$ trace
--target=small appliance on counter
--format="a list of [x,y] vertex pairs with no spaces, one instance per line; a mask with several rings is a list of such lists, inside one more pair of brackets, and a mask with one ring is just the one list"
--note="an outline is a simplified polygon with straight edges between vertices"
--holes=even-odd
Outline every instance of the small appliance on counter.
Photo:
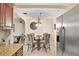
[[5,45],[6,44],[5,39],[2,38],[1,41],[1,45]]

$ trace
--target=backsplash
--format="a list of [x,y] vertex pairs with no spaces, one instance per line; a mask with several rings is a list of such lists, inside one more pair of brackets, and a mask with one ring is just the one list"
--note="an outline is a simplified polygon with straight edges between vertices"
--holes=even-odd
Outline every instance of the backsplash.
[[3,43],[2,39],[6,40],[5,41],[5,44],[8,44],[9,42],[8,43],[9,39],[8,37],[10,36],[10,30],[0,30],[0,42]]

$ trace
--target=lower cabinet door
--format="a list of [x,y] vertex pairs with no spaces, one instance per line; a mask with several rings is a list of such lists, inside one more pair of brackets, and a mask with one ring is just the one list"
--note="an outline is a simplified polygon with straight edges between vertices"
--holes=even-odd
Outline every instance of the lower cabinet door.
[[13,56],[23,56],[23,46],[17,51],[15,51],[17,52],[12,55]]
[[17,52],[17,56],[23,56],[23,47],[21,47]]

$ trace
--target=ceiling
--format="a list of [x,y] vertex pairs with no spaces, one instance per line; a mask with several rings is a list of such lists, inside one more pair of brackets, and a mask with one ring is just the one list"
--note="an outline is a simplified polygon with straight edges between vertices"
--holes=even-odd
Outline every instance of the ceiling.
[[[65,3],[49,3],[51,4],[47,3],[43,4],[42,2],[42,4],[38,3],[33,4],[35,3],[16,3],[14,4],[15,6],[15,10],[19,11],[21,13],[25,15],[27,15],[31,17],[35,17],[34,18],[39,16],[40,11],[42,13],[41,17],[46,17],[44,18],[49,17],[57,17],[61,15],[66,12],[78,4],[69,3],[71,4]],[[23,13],[28,13],[26,14]]]
[[19,8],[61,8],[66,9],[71,7],[77,4],[73,3],[15,3],[14,5]]

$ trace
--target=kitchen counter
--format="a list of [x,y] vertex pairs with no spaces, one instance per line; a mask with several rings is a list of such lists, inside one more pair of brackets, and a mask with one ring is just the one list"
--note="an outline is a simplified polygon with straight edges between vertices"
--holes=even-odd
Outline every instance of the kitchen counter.
[[[0,45],[0,56],[16,56],[20,54],[20,55],[23,55],[23,45],[22,44]],[[20,53],[18,54],[18,53]]]

